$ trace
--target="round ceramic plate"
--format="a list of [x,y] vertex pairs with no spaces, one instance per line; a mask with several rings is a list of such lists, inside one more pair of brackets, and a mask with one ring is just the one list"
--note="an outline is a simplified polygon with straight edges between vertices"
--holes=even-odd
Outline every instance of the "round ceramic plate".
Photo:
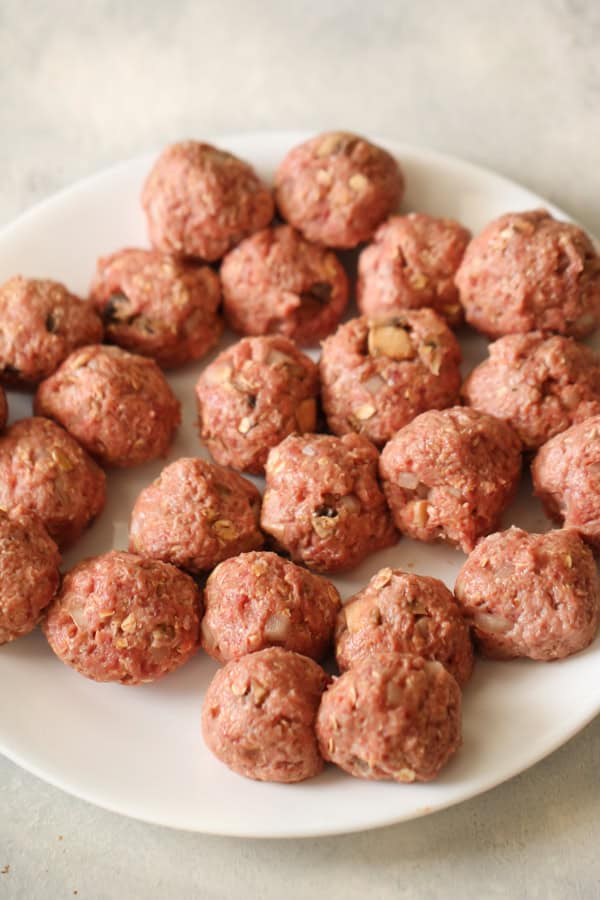
[[[155,684],[135,688],[92,683],[69,669],[54,657],[40,632],[0,648],[0,748],[8,757],[45,780],[95,804],[148,822],[208,833],[261,837],[294,837],[349,832],[401,821],[449,806],[480,793],[521,772],[565,742],[600,710],[600,642],[568,660],[549,664],[525,662],[497,663],[479,662],[464,695],[464,745],[436,781],[429,784],[401,785],[358,781],[331,767],[309,782],[287,786],[251,782],[231,773],[206,750],[200,734],[200,714],[204,692],[217,664],[200,654],[181,670]],[[0,233],[0,282],[15,273],[58,279],[85,296],[98,256],[122,247],[148,244],[138,194],[154,157],[149,156],[117,166],[50,199]],[[401,208],[458,218],[475,231],[502,212],[546,205],[539,197],[499,176],[452,158],[381,140],[403,162],[408,188]],[[163,462],[109,474],[109,502],[101,518],[65,558],[65,567],[89,555],[127,546],[128,513],[139,491],[157,475]],[[451,587],[465,556],[453,549],[401,540],[394,548],[371,556],[360,567],[336,581],[344,599],[362,587],[381,566],[388,565],[440,577]],[[251,161],[266,179],[290,147],[308,136],[295,133],[270,133],[218,138],[213,141]],[[168,459],[204,453],[196,437],[193,390],[202,362],[171,375],[170,380],[184,407],[184,421]],[[505,516],[504,525],[517,524],[533,532],[549,528],[526,477],[519,496]],[[485,341],[467,333],[460,335],[467,370],[485,355]],[[29,395],[9,394],[12,420],[32,414]]]

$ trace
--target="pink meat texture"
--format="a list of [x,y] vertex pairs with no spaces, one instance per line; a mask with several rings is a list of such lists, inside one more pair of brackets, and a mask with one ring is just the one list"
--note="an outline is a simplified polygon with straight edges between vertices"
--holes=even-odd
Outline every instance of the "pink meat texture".
[[600,581],[592,553],[574,530],[556,530],[543,534],[531,534],[514,527],[506,531],[490,535],[479,543],[462,568],[457,579],[455,591],[458,600],[473,626],[476,641],[484,655],[498,659],[525,657],[537,660],[559,659],[580,651],[590,644],[597,632],[600,615]]
[[18,506],[37,515],[55,542],[63,549],[73,544],[85,528],[103,509],[106,497],[106,477],[99,467],[70,435],[55,423],[44,418],[37,417],[21,420],[10,427],[0,439],[0,508],[8,510]]
[[600,356],[586,346],[564,336],[544,336],[540,331],[521,335],[507,335],[489,346],[489,357],[471,372],[463,387],[463,397],[469,405],[505,421],[515,429],[526,449],[535,450],[553,436],[588,417],[600,414]]
[[89,346],[71,354],[53,375],[40,384],[35,397],[35,412],[56,420],[91,454],[106,466],[129,467],[166,455],[180,421],[180,404],[161,371],[153,360],[127,352],[117,347]]
[[318,664],[304,656],[274,646],[229,662],[216,673],[206,693],[202,716],[202,729],[205,742],[214,755],[236,773],[255,780],[286,783],[298,782],[318,774],[323,769],[323,761],[318,749],[314,728],[321,695],[328,682],[328,677]]
[[134,685],[151,682],[180,667],[192,657],[198,646],[200,620],[202,612],[201,595],[192,578],[172,566],[120,551],[112,552],[83,561],[65,576],[61,591],[49,609],[43,628],[53,652],[67,665],[86,677],[96,681]]
[[210,267],[197,265],[158,251],[135,249],[124,249],[98,260],[96,273],[91,289],[91,298],[104,322],[107,340],[129,351],[154,358],[161,367],[169,368],[202,358],[217,342],[224,326],[217,312],[221,297],[219,277]]
[[8,513],[0,509],[0,645],[27,634],[35,628],[59,587],[60,579],[59,569],[60,557],[56,544],[49,536],[40,519],[19,507]]
[[527,332],[537,330],[562,334],[580,338],[594,331],[600,322],[600,259],[589,237],[575,225],[555,220],[545,209],[528,212],[506,214],[490,223],[469,245],[456,276],[456,281],[467,320],[473,327],[494,339],[506,334]]
[[496,527],[502,513],[514,496],[521,473],[521,444],[514,430],[504,422],[470,408],[456,407],[446,410],[425,412],[399,431],[384,448],[380,462],[380,471],[386,496],[395,524],[400,531],[417,540],[428,541],[443,540],[470,553],[479,538]]
[[253,484],[235,472],[199,458],[180,458],[162,471],[159,477],[140,493],[132,511],[129,549],[142,555],[172,563],[194,573],[208,571],[226,558],[261,547],[264,539],[259,527],[260,505],[260,493]]
[[222,465],[262,475],[269,450],[293,432],[313,432],[316,428],[317,414],[318,368],[310,358],[299,351],[291,340],[282,336],[275,335],[244,339],[221,353],[201,374],[195,388],[201,437],[215,460]]
[[339,327],[336,333],[324,342],[320,362],[323,406],[329,427],[336,434],[356,432],[362,434],[378,446],[382,446],[397,431],[419,414],[429,409],[442,409],[457,402],[461,382],[460,369],[461,352],[457,341],[441,317],[428,308],[398,313],[396,317],[375,323],[363,318],[353,319]]
[[461,744],[461,691],[456,681],[441,663],[417,656],[392,653],[376,653],[366,658],[333,682],[323,696],[317,719],[317,736],[322,756],[356,777],[369,780],[391,780],[402,783],[433,780]]
[[100,318],[91,305],[70,293],[64,285],[50,280],[38,280],[15,276],[0,286],[0,381],[8,385],[33,386],[53,373],[67,356],[77,347],[102,341],[103,327]]
[[274,204],[271,190],[259,178],[249,165],[231,154],[207,144],[189,140],[167,147],[155,163],[144,185],[141,200],[146,215],[150,239],[154,247],[164,252],[216,261],[247,236],[269,224],[274,215]]
[[437,218],[421,213],[411,213],[404,216],[392,216],[377,229],[373,242],[360,253],[358,268],[357,301],[361,313],[371,319],[385,319],[409,309],[428,307],[434,309],[452,325],[458,325],[462,321],[463,313],[454,279],[471,236],[469,231],[453,220]]
[[319,660],[324,656],[331,646],[336,615],[340,607],[340,597],[334,585],[325,579],[271,552],[249,552],[224,561],[209,576],[205,590],[205,614],[202,624],[202,644],[205,651],[219,661],[225,662],[273,645]]
[[600,548],[600,414],[575,425],[548,441],[539,451],[532,464],[532,474],[535,493],[541,500],[549,517],[568,528],[574,528],[595,548]]
[[383,651],[413,654],[441,662],[462,687],[470,677],[473,666],[473,651],[469,626],[452,594],[442,582],[435,578],[405,572],[399,569],[384,568],[373,576],[366,587],[349,599],[338,615],[335,632],[336,656],[339,668],[343,671],[356,665],[366,658]]
[[307,240],[291,226],[281,225],[263,230],[248,238],[226,256],[221,267],[225,316],[231,328],[243,334],[254,335],[280,333],[302,345],[314,346],[337,327],[348,301],[348,279],[342,264],[333,252]]
[[266,468],[266,489],[263,500],[261,521],[263,530],[273,537],[278,547],[289,553],[292,559],[318,571],[331,572],[349,569],[356,565],[370,553],[393,544],[397,538],[377,478],[378,454],[374,445],[360,435],[351,434],[340,438],[327,435],[291,435],[269,453]]
[[307,239],[330,247],[351,248],[371,238],[379,224],[397,208],[404,190],[404,179],[398,163],[388,152],[357,135],[343,132],[329,132],[317,136],[291,149],[280,164],[275,177],[277,207],[282,217],[302,232]]

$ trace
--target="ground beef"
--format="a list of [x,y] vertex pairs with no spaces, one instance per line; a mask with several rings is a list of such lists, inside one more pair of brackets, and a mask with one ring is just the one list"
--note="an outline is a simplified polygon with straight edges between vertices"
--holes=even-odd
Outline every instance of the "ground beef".
[[162,367],[175,367],[203,357],[217,342],[223,330],[223,324],[217,312],[221,297],[219,277],[210,267],[196,265],[158,251],[138,249],[124,249],[98,260],[96,276],[91,288],[91,297],[104,322],[107,340],[129,351],[154,358]]
[[266,466],[266,490],[263,500],[262,527],[291,558],[319,571],[330,572],[352,568],[370,553],[393,544],[396,537],[377,477],[378,454],[373,444],[361,436],[353,434],[341,438],[325,435],[290,436],[270,451]]
[[142,491],[133,508],[130,527],[130,550],[146,556],[169,562],[195,573],[208,571],[226,558],[262,547],[263,537],[259,528],[260,494],[253,484],[238,474],[200,458],[181,458],[164,469],[158,478]]
[[230,326],[241,334],[258,335],[279,332],[303,345],[316,345],[336,328],[348,301],[348,279],[341,263],[333,252],[306,240],[296,229],[283,225],[262,230],[244,241],[227,255],[221,269],[225,315]]
[[70,435],[53,422],[43,418],[29,418],[20,421],[11,426],[0,440],[0,508],[9,509],[20,506],[39,517],[50,535],[62,549],[73,543],[85,528],[103,509],[106,496],[106,479],[104,473]]
[[531,534],[514,527],[506,531],[491,535],[480,542],[461,569],[456,584],[456,595],[466,614],[472,622],[477,642],[484,655],[498,659],[526,657],[538,660],[551,660],[566,657],[588,646],[596,635],[600,618],[600,581],[592,553],[575,531],[556,530],[545,534]]
[[568,528],[575,528],[593,547],[600,548],[600,414],[569,428],[544,444],[533,461],[532,472],[535,494],[541,499],[548,515],[554,520]]
[[201,595],[192,578],[172,566],[120,551],[112,552],[83,561],[65,576],[61,591],[50,607],[43,628],[51,648],[61,660],[84,676],[100,682],[115,682],[131,685],[152,682],[183,665],[197,651],[202,610]]
[[404,188],[404,179],[398,163],[388,152],[357,135],[341,132],[331,132],[319,135],[293,148],[280,164],[275,177],[277,205],[283,218],[302,232],[308,240],[339,248],[350,248],[371,238],[379,224],[398,207]]
[[316,726],[319,747],[325,760],[333,762],[355,777],[372,780],[392,780],[399,782],[429,781],[434,778],[461,744],[461,691],[455,679],[439,662],[426,660],[419,656],[390,653],[376,653],[363,660],[336,680],[323,695]]
[[431,307],[453,325],[461,324],[463,313],[454,279],[470,238],[470,232],[454,220],[437,218],[421,213],[411,213],[404,216],[392,216],[378,228],[372,243],[360,253],[358,271],[357,298],[359,308],[364,315],[372,319],[388,318],[411,308]]
[[196,395],[201,436],[217,463],[257,474],[263,473],[268,451],[292,432],[315,432],[317,415],[318,370],[314,362],[298,350],[291,340],[277,335],[265,337],[246,338],[221,353],[201,374],[196,386]]
[[202,717],[202,729],[205,742],[215,756],[236,773],[255,780],[288,783],[298,782],[318,774],[324,766],[314,733],[314,725],[321,695],[329,679],[317,663],[303,656],[276,647],[266,649],[230,662],[216,673],[206,693]]
[[469,245],[456,277],[456,281],[468,323],[493,339],[508,334],[540,330],[581,337],[594,331],[600,322],[600,259],[587,235],[575,225],[557,221],[544,209],[528,212],[506,214],[490,223]]
[[600,413],[600,357],[589,348],[563,336],[544,336],[540,331],[521,335],[507,335],[490,346],[488,359],[471,372],[463,387],[463,394],[467,403],[473,407],[508,422],[517,432],[525,448],[536,449],[551,437],[583,419]]
[[367,586],[348,601],[338,615],[335,636],[337,662],[342,671],[352,667],[371,655],[383,651],[410,653],[441,662],[462,687],[470,677],[473,666],[473,649],[468,625],[448,588],[436,578],[408,573],[398,569],[384,568],[374,575]]
[[53,375],[39,386],[35,400],[36,413],[55,419],[75,437],[83,447],[105,465],[120,467],[132,466],[166,455],[180,421],[180,405],[163,374],[154,361],[116,347],[90,346],[77,351],[70,355]]
[[69,292],[62,284],[48,280],[38,280],[16,276],[0,286],[0,379],[4,384],[30,386],[36,384],[53,373],[72,350],[82,345],[101,342],[103,333],[102,322],[92,306]]
[[251,552],[223,561],[208,578],[205,591],[206,612],[202,625],[202,644],[207,653],[222,662],[276,645],[318,660],[322,658],[330,648],[337,613],[340,607],[340,597],[333,583],[270,552]]
[[441,539],[470,552],[479,538],[496,528],[502,512],[514,496],[521,472],[521,444],[514,430],[504,422],[469,408],[455,407],[447,410],[425,412],[399,431],[384,448],[380,462],[380,470],[387,499],[396,525],[400,531],[418,540],[429,541]]
[[336,435],[358,431],[380,447],[419,413],[432,408],[441,409],[457,402],[461,382],[460,369],[461,352],[457,341],[443,320],[430,309],[403,311],[393,318],[374,323],[364,318],[353,319],[341,326],[334,335],[324,342],[320,362],[323,404],[329,427]]
[[49,536],[40,519],[19,507],[8,513],[0,509],[0,645],[13,640],[33,630],[57,591],[60,580],[59,570],[60,558],[57,546]]
[[248,235],[266,226],[273,219],[274,205],[271,191],[258,177],[249,165],[231,154],[207,144],[189,140],[167,147],[155,163],[144,185],[141,200],[147,219],[149,234],[153,245],[159,250],[183,256],[199,257],[208,261],[216,261]]

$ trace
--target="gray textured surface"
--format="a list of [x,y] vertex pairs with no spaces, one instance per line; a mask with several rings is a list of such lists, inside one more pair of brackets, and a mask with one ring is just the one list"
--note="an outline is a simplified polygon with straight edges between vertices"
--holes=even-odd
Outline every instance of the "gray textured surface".
[[[285,3],[280,0],[214,0],[165,3],[158,0],[53,0],[49,3],[2,0],[0,7],[0,225],[48,194],[110,163],[181,136],[262,128],[325,128],[334,124],[434,147],[492,167],[544,194],[600,235],[600,53],[600,4],[592,0],[556,0],[495,4],[483,0],[361,3],[351,0]],[[537,767],[486,795],[435,816],[367,834],[295,842],[243,841],[172,832],[123,819],[70,798],[0,759],[0,897],[15,898],[166,898],[302,898],[310,896],[400,898],[437,897],[600,898],[599,806],[600,719]]]

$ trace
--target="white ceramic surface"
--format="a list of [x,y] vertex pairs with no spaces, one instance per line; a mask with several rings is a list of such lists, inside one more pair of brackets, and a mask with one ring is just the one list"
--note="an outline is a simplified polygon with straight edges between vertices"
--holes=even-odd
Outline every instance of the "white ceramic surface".
[[[217,665],[200,655],[183,669],[154,685],[132,688],[88,682],[56,661],[39,632],[0,649],[0,751],[47,781],[96,804],[149,822],[215,834],[286,837],[349,832],[412,818],[456,803],[492,787],[536,762],[568,739],[600,711],[600,694],[596,674],[600,660],[600,641],[574,658],[554,664],[480,662],[464,696],[464,746],[434,784],[396,785],[355,781],[329,767],[320,777],[294,787],[250,783],[227,771],[203,746],[198,723],[204,689]],[[98,256],[122,246],[147,244],[138,195],[152,157],[127,162],[65,191],[25,215],[0,234],[0,280],[16,273],[62,279],[72,290],[85,294]],[[503,211],[536,207],[544,202],[525,189],[498,176],[455,159],[390,142],[382,142],[401,159],[409,186],[402,207],[456,217],[475,230]],[[162,462],[109,475],[109,503],[102,517],[65,559],[66,566],[90,554],[126,546],[128,513],[139,490],[159,472]],[[335,581],[346,598],[384,564],[442,577],[451,587],[464,557],[454,550],[402,540],[394,548],[369,557],[361,567]],[[287,132],[245,135],[214,140],[253,162],[266,178],[287,149],[307,135]],[[172,375],[170,379],[183,404],[184,422],[168,460],[201,452],[194,430],[193,385],[202,363]],[[534,531],[549,527],[525,477],[521,493],[503,519]],[[466,370],[485,354],[485,341],[466,333],[461,335]],[[10,394],[12,419],[31,414],[28,396]]]

